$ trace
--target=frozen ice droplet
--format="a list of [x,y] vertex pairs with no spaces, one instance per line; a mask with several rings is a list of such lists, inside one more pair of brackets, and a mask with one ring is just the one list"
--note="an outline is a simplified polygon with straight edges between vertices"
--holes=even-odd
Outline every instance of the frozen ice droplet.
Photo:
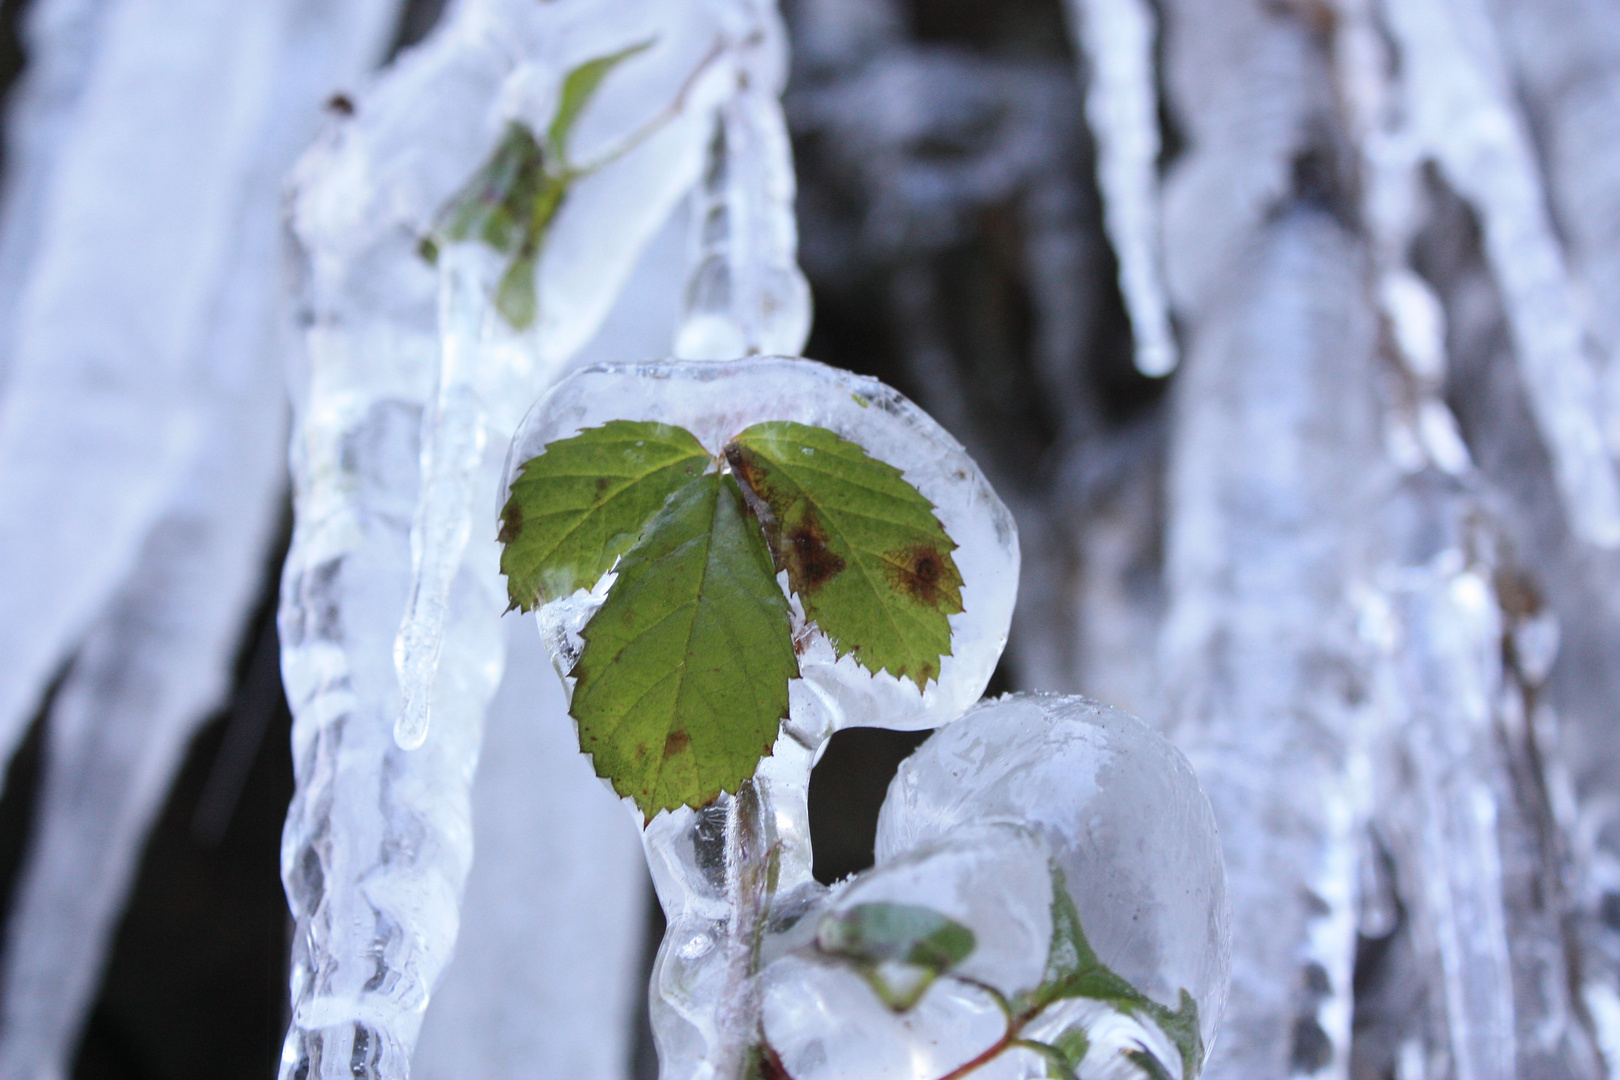
[[[802,678],[789,687],[794,725],[811,742],[845,726],[866,726],[913,730],[939,726],[961,715],[982,693],[1005,645],[1018,580],[1019,550],[1013,518],[963,448],[921,409],[878,381],[798,358],[761,357],[722,362],[674,361],[651,364],[598,365],[568,375],[530,411],[515,436],[507,464],[507,490],[518,468],[554,441],[612,420],[655,421],[684,427],[713,453],[750,424],[783,419],[825,428],[860,445],[869,454],[896,467],[934,505],[937,518],[958,547],[952,554],[963,578],[962,612],[951,617],[951,653],[941,659],[939,676],[920,691],[912,681],[862,668],[852,656],[837,657],[825,635],[809,634],[800,662]],[[589,601],[578,595],[548,604],[538,613],[544,634],[560,671],[573,666],[563,656],[571,639],[606,593],[599,586]],[[803,613],[795,609],[796,632],[804,629]]]
[[1204,1047],[1211,1043],[1224,1005],[1229,968],[1229,931],[1223,863],[1211,809],[1186,758],[1147,725],[1115,709],[1074,696],[1020,694],[982,703],[957,722],[937,732],[901,765],[880,815],[876,846],[879,867],[918,847],[945,840],[965,828],[1001,824],[1031,828],[1045,838],[1061,868],[1088,941],[1104,964],[1163,1007],[1176,1009],[1184,989],[1196,1003]]

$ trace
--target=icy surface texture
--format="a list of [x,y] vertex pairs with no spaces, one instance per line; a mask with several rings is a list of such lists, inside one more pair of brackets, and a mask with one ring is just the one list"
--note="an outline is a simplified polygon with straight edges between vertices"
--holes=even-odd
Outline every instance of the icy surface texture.
[[695,246],[694,271],[687,287],[685,316],[674,343],[676,356],[694,359],[726,359],[759,354],[799,354],[810,329],[810,292],[797,263],[797,227],[794,215],[795,180],[788,134],[779,99],[786,78],[787,39],[772,0],[738,0],[730,5],[731,18],[751,21],[753,34],[735,31],[738,87],[720,109],[700,184],[692,200]]
[[1209,1073],[1222,1077],[1276,1077],[1344,1065],[1350,1030],[1350,976],[1354,945],[1356,785],[1368,664],[1346,600],[1346,584],[1366,565],[1360,529],[1384,471],[1370,371],[1375,327],[1358,283],[1364,270],[1345,233],[1318,211],[1299,207],[1273,221],[1246,275],[1205,322],[1182,372],[1172,446],[1167,571],[1170,602],[1162,670],[1175,673],[1169,732],[1199,771],[1219,823],[1234,917],[1233,997]]
[[[1535,762],[1552,749],[1548,718],[1534,691],[1550,664],[1557,628],[1528,607],[1525,586],[1504,562],[1493,524],[1468,489],[1431,469],[1404,481],[1387,507],[1383,557],[1361,606],[1362,633],[1379,651],[1374,697],[1388,726],[1378,741],[1373,795],[1375,833],[1393,860],[1392,889],[1405,913],[1402,934],[1434,983],[1428,999],[1392,1041],[1416,1040],[1460,1077],[1596,1076],[1599,1062],[1569,993],[1576,980],[1567,955],[1557,946],[1564,900],[1564,856],[1556,845],[1557,820]],[[1363,916],[1364,935],[1388,940],[1397,928]]]
[[[739,85],[739,46],[757,32],[761,10],[739,4],[471,1],[454,6],[430,39],[401,59],[307,157],[295,178],[294,228],[305,249],[306,355],[294,442],[297,524],[283,584],[281,620],[299,785],[284,837],[283,875],[298,924],[293,973],[294,1014],[283,1057],[283,1075],[403,1077],[429,994],[456,940],[458,899],[471,857],[469,794],[484,709],[503,668],[497,616],[504,605],[493,536],[474,525],[501,485],[498,459],[524,408],[597,332],[645,248],[700,176],[719,108]],[[581,113],[567,140],[571,180],[535,251],[535,320],[519,334],[487,311],[490,253],[441,247],[437,270],[417,250],[514,122],[538,134],[550,130],[570,71],[633,46],[647,46],[611,70]],[[668,353],[669,338],[652,345],[617,326],[603,334],[646,356]],[[626,1032],[596,1027],[598,1041],[621,1045]],[[459,1029],[447,1038],[477,1041],[479,1029]],[[662,303],[642,296],[644,314]],[[661,266],[648,281],[669,281]]]
[[[959,546],[953,555],[963,579],[963,612],[951,617],[952,650],[941,662],[939,678],[920,692],[915,683],[859,667],[853,657],[837,658],[828,639],[809,628],[795,605],[794,622],[802,678],[789,683],[790,718],[753,780],[704,809],[660,813],[647,825],[642,839],[669,925],[652,978],[654,1027],[665,1077],[732,1076],[753,1044],[758,1005],[751,977],[758,963],[757,922],[812,905],[822,891],[811,876],[807,797],[810,769],[827,738],[841,727],[859,725],[911,730],[936,726],[959,716],[981,694],[1001,654],[1017,585],[1018,543],[1010,516],[961,447],[917,408],[879,382],[798,359],[768,357],[743,360],[595,366],[567,376],[526,418],[513,442],[506,477],[551,442],[615,418],[680,424],[715,451],[744,427],[763,420],[789,420],[828,428],[896,467],[933,503],[942,526]],[[581,647],[579,632],[611,586],[611,575],[594,590],[549,603],[537,613],[541,634],[560,674],[571,669]]]
[[1142,373],[1162,377],[1176,365],[1177,349],[1170,326],[1168,299],[1162,277],[1160,248],[1158,159],[1160,151],[1154,62],[1156,19],[1147,0],[1068,0],[1067,7],[1075,37],[1089,69],[1085,110],[1097,147],[1098,183],[1103,193],[1107,230],[1119,263],[1119,282],[1132,322],[1136,365]]
[[[1169,1011],[1181,1006],[1184,989],[1196,1003],[1199,1032],[1207,1045],[1219,1023],[1226,988],[1229,931],[1219,844],[1210,807],[1184,757],[1140,721],[1085,699],[1052,695],[1016,695],[982,703],[931,738],[901,766],[880,816],[876,867],[836,887],[817,920],[816,940],[768,963],[762,975],[762,1032],[768,1045],[794,1080],[972,1077],[1036,1078],[1049,1075],[1047,1057],[1017,1039],[1056,1044],[1080,1028],[1091,1042],[1076,1075],[1089,1078],[1159,1075],[1125,1055],[1145,1051],[1170,1078],[1185,1075],[1181,1050],[1151,1015],[1099,998],[1063,997],[1045,1004],[1036,1000],[1054,959],[1055,887],[1064,881],[1086,938],[1101,963]],[[963,959],[930,982],[909,1010],[885,1006],[874,983],[903,987],[909,974],[902,962],[864,971],[835,948],[839,928],[871,905],[919,905],[968,927],[975,944]]]
[[1546,198],[1529,134],[1513,105],[1513,92],[1495,32],[1483,0],[1421,0],[1383,5],[1386,24],[1400,51],[1406,91],[1405,105],[1425,156],[1437,163],[1449,184],[1474,206],[1480,217],[1484,249],[1502,296],[1533,415],[1554,464],[1555,476],[1574,530],[1584,540],[1605,547],[1620,546],[1620,485],[1601,421],[1598,373],[1557,234],[1547,213]]
[[489,707],[481,759],[472,794],[476,855],[466,885],[455,957],[433,995],[412,1065],[412,1076],[422,1080],[546,1077],[608,1079],[629,1076],[630,1033],[642,998],[642,924],[647,902],[646,872],[634,831],[615,799],[579,753],[560,685],[529,619],[506,619],[507,666],[501,686]]
[[876,854],[880,867],[912,848],[946,840],[963,829],[990,824],[1030,828],[1045,840],[1063,872],[1089,942],[1103,962],[1148,996],[1173,1009],[1183,988],[1198,1002],[1200,1027],[1206,1045],[1213,1043],[1223,1010],[1229,973],[1229,918],[1220,847],[1208,799],[1184,756],[1144,723],[1117,710],[1083,698],[1048,694],[1020,694],[987,701],[932,737],[903,763],[890,789],[878,823]]
[[[210,334],[242,243],[244,199],[286,164],[311,129],[318,96],[372,58],[374,40],[338,72],[319,70],[353,41],[341,34],[316,56],[290,61],[288,46],[307,22],[328,23],[279,3],[238,11],[201,5],[132,4],[112,7],[99,27],[93,68],[68,57],[68,68],[84,71],[65,142],[50,151],[49,195],[35,211],[33,241],[13,233],[20,254],[33,247],[9,338],[5,400],[0,405],[0,504],[6,511],[0,534],[11,570],[0,582],[0,703],[0,750],[10,751],[49,677],[134,565],[142,542],[191,466],[210,418],[200,387],[244,358],[214,356]],[[250,271],[267,291],[275,285],[274,265],[253,264]],[[109,199],[102,185],[118,176],[121,195]],[[63,41],[70,54],[81,47],[69,32]],[[282,109],[300,125],[286,132]],[[272,212],[261,195],[257,213]]]
[[[397,13],[391,0],[374,0],[328,11],[275,2],[243,11],[191,4],[47,4],[34,8],[30,78],[13,102],[7,223],[0,247],[11,364],[4,379],[1,500],[12,517],[0,587],[0,637],[7,641],[0,709],[0,751],[7,757],[56,664],[77,649],[47,720],[45,772],[34,834],[8,928],[0,1032],[0,1076],[64,1076],[146,834],[195,728],[222,703],[285,483],[279,290],[281,179],[318,124],[320,101],[376,60]],[[120,178],[116,197],[103,189],[108,175]]]

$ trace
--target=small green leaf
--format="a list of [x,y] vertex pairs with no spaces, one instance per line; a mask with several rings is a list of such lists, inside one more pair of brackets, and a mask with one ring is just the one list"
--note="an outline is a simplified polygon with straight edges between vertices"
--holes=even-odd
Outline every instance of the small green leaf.
[[605,78],[618,64],[650,48],[655,41],[649,40],[608,55],[591,60],[571,70],[565,78],[557,111],[549,130],[549,143],[559,159],[566,160],[567,142],[579,117]]
[[787,572],[790,587],[840,655],[852,654],[870,671],[884,670],[923,686],[938,676],[940,659],[950,653],[951,637],[948,616],[962,611],[960,573],[950,553],[957,547],[937,520],[931,504],[894,467],[870,457],[860,446],[825,429],[784,421],[755,424],[738,435],[724,451],[734,473],[758,506],[777,566]]
[[630,549],[648,522],[673,492],[702,473],[712,459],[696,439],[682,428],[651,422],[614,421],[549,444],[521,467],[501,516],[502,572],[507,576],[510,605],[523,611],[592,586],[610,569],[615,559]]
[[442,210],[436,232],[451,244],[477,239],[501,254],[516,256],[535,231],[535,217],[542,190],[547,184],[545,154],[531,130],[521,122],[512,121],[488,160]]
[[1089,1037],[1083,1028],[1075,1027],[1061,1033],[1052,1043],[1053,1048],[1061,1054],[1071,1071],[1076,1070],[1089,1051],[1090,1045]]
[[[1155,1022],[1178,1049],[1183,1062],[1182,1076],[1193,1076],[1204,1055],[1196,1002],[1183,987],[1175,1011],[1153,1000],[1102,963],[1088,943],[1061,868],[1054,862],[1050,865],[1053,882],[1053,934],[1043,984],[1019,1003],[1020,1011],[1031,1015],[1055,1001],[1068,998],[1081,998],[1105,1002],[1122,1012],[1142,1015]],[[1156,1080],[1164,1069],[1149,1053],[1131,1053],[1132,1061]]]
[[1122,1055],[1136,1065],[1148,1080],[1175,1080],[1155,1055],[1148,1051],[1140,1049],[1129,1049],[1122,1051]]
[[[1011,1041],[1008,1047],[1018,1047],[1038,1054],[1044,1060],[1046,1080],[1077,1080],[1074,1064],[1058,1046],[1030,1039],[1019,1038]],[[1085,1037],[1082,1031],[1079,1035],[1083,1041]],[[1065,1035],[1073,1033],[1067,1031]]]
[[771,750],[788,708],[788,680],[798,675],[786,600],[775,580],[763,541],[732,478],[712,472],[691,480],[674,493],[646,528],[644,537],[618,562],[618,578],[605,601],[583,630],[584,648],[571,673],[577,681],[570,710],[578,722],[581,748],[594,757],[595,770],[650,817],[663,809],[706,805],[722,791],[735,791]]
[[975,948],[975,937],[969,928],[931,909],[916,905],[875,902],[856,905],[828,915],[818,927],[817,945],[824,952],[850,960],[884,1002],[897,1012],[912,1008],[936,978],[962,962]]

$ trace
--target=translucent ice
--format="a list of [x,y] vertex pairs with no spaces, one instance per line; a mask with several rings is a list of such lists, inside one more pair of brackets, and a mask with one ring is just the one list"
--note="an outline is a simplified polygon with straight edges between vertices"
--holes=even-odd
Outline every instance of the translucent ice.
[[904,968],[863,974],[843,958],[809,946],[767,965],[762,974],[760,1034],[794,1080],[936,1080],[975,1058],[1002,1038],[1008,1023],[993,993],[966,980],[981,982],[1008,998],[1037,988],[1045,966],[1052,931],[1050,853],[1041,837],[1017,827],[995,826],[914,849],[851,880],[811,922],[826,930],[865,904],[917,905],[957,921],[974,935],[973,949],[951,972],[929,984],[915,1004],[901,1011],[884,1004],[871,980],[906,980]]
[[[764,357],[718,363],[682,362],[636,365],[600,365],[569,375],[529,413],[514,439],[508,461],[508,477],[549,443],[613,419],[652,420],[686,427],[712,452],[751,423],[778,419],[822,426],[859,444],[870,454],[898,468],[935,507],[939,521],[959,548],[952,554],[963,577],[963,613],[951,616],[952,652],[941,660],[939,677],[920,692],[915,683],[883,672],[870,673],[851,656],[837,658],[824,635],[812,633],[799,660],[803,678],[790,686],[792,725],[812,745],[843,726],[874,726],[910,730],[934,727],[961,714],[982,692],[1004,647],[1017,583],[1019,547],[1011,517],[960,445],[918,408],[880,382],[800,359]],[[605,587],[545,605],[539,612],[542,633],[560,671],[571,669],[579,647],[578,632],[605,596]],[[796,630],[803,630],[802,613],[795,611]]]
[[1361,571],[1371,495],[1387,474],[1372,378],[1376,320],[1365,297],[1364,267],[1347,233],[1307,203],[1278,215],[1254,239],[1253,259],[1208,311],[1180,374],[1172,431],[1165,566],[1169,601],[1160,659],[1169,681],[1168,731],[1197,767],[1219,822],[1234,913],[1233,985],[1226,1025],[1209,1067],[1212,1077],[1288,1076],[1294,1049],[1318,1066],[1341,1060],[1349,1039],[1358,790],[1351,767],[1363,751],[1362,714],[1369,663],[1345,599],[1345,583]]
[[1198,1002],[1199,1027],[1206,1047],[1213,1042],[1224,1006],[1229,968],[1229,918],[1221,850],[1210,805],[1186,759],[1147,725],[1112,708],[1081,698],[1047,694],[1018,694],[984,702],[925,742],[899,769],[879,818],[876,852],[879,869],[911,849],[944,840],[974,826],[997,824],[1030,828],[1044,838],[1063,873],[1087,938],[1101,960],[1138,989],[1167,1008],[1176,1008],[1183,988]]
[[[454,244],[439,253],[441,361],[433,400],[425,406],[421,450],[422,476],[411,537],[412,583],[404,619],[395,643],[395,662],[404,701],[395,728],[395,739],[403,749],[416,749],[426,737],[435,677],[437,673],[451,586],[469,538],[474,477],[485,450],[487,419],[486,397],[510,376],[484,339],[499,333],[499,317],[491,301],[501,270],[495,253],[474,243]],[[523,346],[513,342],[507,350],[524,359]]]
[[802,349],[810,324],[810,293],[796,262],[797,228],[794,213],[795,180],[787,129],[778,98],[786,79],[787,40],[771,0],[746,0],[737,7],[758,22],[755,34],[742,37],[736,51],[738,87],[719,112],[702,180],[692,198],[696,247],[686,298],[686,315],[676,337],[675,354],[686,359],[719,359],[761,354],[796,354]]
[[[297,522],[284,580],[281,622],[299,785],[284,836],[283,876],[298,924],[293,972],[294,1010],[283,1058],[283,1075],[402,1077],[430,993],[456,939],[458,897],[471,855],[468,799],[483,712],[503,667],[497,615],[504,605],[492,532],[477,524],[500,484],[495,453],[470,468],[481,423],[460,390],[476,388],[486,445],[502,448],[525,408],[597,332],[644,249],[699,178],[717,110],[738,87],[738,48],[759,29],[760,9],[741,4],[496,0],[466,0],[419,48],[405,54],[306,158],[295,177],[294,228],[304,247],[307,364],[300,374],[294,453]],[[570,162],[579,167],[536,251],[534,323],[521,334],[487,335],[490,322],[476,304],[454,304],[440,327],[439,275],[419,253],[420,242],[515,122],[536,133],[550,130],[570,71],[634,46],[646,46],[605,77],[568,137]],[[456,361],[444,379],[445,339],[458,346],[477,336],[479,362],[469,381]],[[427,714],[433,721],[418,750],[400,750],[393,733],[405,705],[401,689],[415,690],[404,742],[413,743]]]
[[[262,560],[284,489],[280,305],[281,179],[319,123],[321,100],[375,61],[393,24],[393,0],[368,0],[327,9],[272,2],[244,12],[207,5],[47,4],[36,8],[30,81],[13,106],[12,174],[0,276],[9,334],[4,494],[14,524],[31,522],[29,540],[11,544],[0,580],[0,636],[19,635],[26,647],[8,650],[0,710],[0,752],[9,753],[15,722],[26,719],[62,648],[79,650],[49,711],[41,805],[7,935],[0,1076],[49,1077],[65,1071],[146,834],[195,729],[226,695],[242,619],[261,583]],[[109,175],[121,184],[117,198],[107,196]],[[92,518],[75,524],[68,506]]]
[[1158,157],[1160,148],[1155,69],[1155,17],[1146,0],[1068,0],[1071,26],[1089,69],[1085,110],[1097,145],[1097,176],[1104,199],[1105,223],[1118,260],[1121,291],[1131,315],[1137,368],[1147,375],[1166,375],[1177,363],[1160,260]]
[[[1195,1075],[1219,1021],[1226,987],[1228,931],[1220,850],[1210,809],[1185,759],[1141,722],[1085,699],[1052,695],[1017,695],[983,703],[937,733],[900,767],[879,821],[877,866],[837,887],[813,920],[817,933],[783,936],[788,952],[762,970],[761,1034],[767,1049],[795,1080],[931,1080],[947,1076],[994,1080],[1045,1078],[1057,1047],[1084,1045],[1076,1075],[1087,1078]],[[889,955],[895,924],[863,919],[947,918],[961,928],[951,940],[972,942],[949,953]],[[1078,935],[1095,952],[1089,989],[1053,992],[1071,962],[1071,928],[1056,932],[1063,911],[1078,911]]]
[[1550,219],[1532,142],[1516,109],[1495,31],[1481,0],[1404,0],[1383,5],[1385,20],[1400,50],[1407,111],[1426,154],[1436,160],[1446,179],[1479,212],[1485,252],[1501,293],[1533,416],[1554,463],[1555,475],[1574,532],[1587,541],[1605,547],[1620,546],[1620,484],[1599,416],[1599,378],[1560,242]]

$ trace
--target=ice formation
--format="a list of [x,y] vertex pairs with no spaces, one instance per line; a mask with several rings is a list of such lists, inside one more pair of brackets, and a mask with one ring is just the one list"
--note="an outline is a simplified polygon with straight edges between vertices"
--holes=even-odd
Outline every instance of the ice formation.
[[[900,767],[880,816],[876,867],[834,887],[815,919],[813,945],[804,929],[781,934],[786,954],[766,962],[762,972],[762,1035],[789,1075],[798,1080],[964,1076],[1015,1079],[1049,1076],[1049,1060],[1031,1041],[1053,1046],[1082,1029],[1091,1043],[1075,1070],[1080,1078],[1159,1075],[1191,1079],[1218,1027],[1226,988],[1229,928],[1220,851],[1210,807],[1184,758],[1139,720],[1084,699],[1054,695],[1015,695],[982,703],[934,735]],[[918,905],[956,921],[973,934],[972,951],[924,984],[913,1008],[886,1007],[876,990],[918,978],[902,961],[866,969],[844,943],[871,905]],[[1083,994],[1002,1011],[1005,1004],[1036,1000],[1060,961],[1058,888],[1072,900],[1083,936],[1098,962],[1163,1009]],[[1192,1026],[1179,1029],[1161,1022],[1174,1011]],[[1135,1059],[1150,1054],[1157,1072]]]
[[1215,809],[1225,848],[1235,944],[1231,1008],[1209,1072],[1216,1076],[1281,1076],[1328,1067],[1348,1044],[1356,892],[1354,841],[1358,810],[1355,769],[1364,756],[1366,658],[1345,600],[1346,583],[1362,569],[1358,532],[1383,473],[1377,406],[1370,381],[1356,378],[1371,356],[1375,325],[1355,286],[1364,270],[1345,235],[1320,213],[1301,208],[1282,214],[1262,233],[1264,247],[1241,288],[1228,293],[1184,361],[1172,447],[1167,572],[1169,597],[1163,670],[1175,673],[1169,732],[1197,768]]
[[[796,604],[794,614],[802,678],[789,683],[790,718],[753,781],[707,808],[658,814],[642,836],[669,928],[654,971],[653,1025],[666,1077],[728,1076],[737,1070],[752,1040],[749,943],[767,902],[789,911],[813,903],[822,891],[812,878],[807,803],[810,768],[834,730],[859,724],[912,730],[936,726],[961,714],[981,694],[1003,649],[1017,584],[1018,548],[1012,519],[961,447],[921,411],[881,383],[797,358],[761,357],[723,362],[677,361],[636,365],[599,365],[573,373],[538,403],[517,432],[508,461],[507,477],[549,443],[613,419],[651,420],[683,426],[714,452],[738,431],[760,420],[790,420],[828,428],[896,467],[932,502],[942,525],[959,546],[953,555],[963,576],[963,612],[952,617],[952,649],[925,690],[885,672],[869,673],[850,656],[838,658],[824,635],[810,630]],[[542,636],[560,674],[571,669],[581,646],[579,632],[611,587],[611,575],[595,589],[545,604],[537,614]],[[766,857],[771,860],[772,896],[764,896]]]
[[[256,594],[283,487],[278,246],[281,177],[316,129],[321,101],[377,60],[396,15],[393,0],[369,0],[327,12],[278,2],[241,10],[209,4],[44,3],[30,10],[32,49],[28,79],[10,109],[6,219],[0,246],[0,296],[9,336],[0,378],[0,486],[6,566],[0,577],[0,753],[9,756],[57,666],[75,654],[50,710],[39,816],[8,928],[0,1034],[0,1075],[43,1078],[65,1074],[149,826],[196,727],[224,701],[243,619]],[[120,178],[117,197],[106,194],[108,176]]]
[[[308,360],[293,443],[297,525],[284,579],[281,620],[299,786],[286,829],[282,870],[299,927],[294,964],[294,1014],[283,1057],[283,1076],[404,1075],[429,994],[450,956],[471,850],[468,801],[485,707],[501,675],[501,593],[492,535],[477,527],[498,487],[500,456],[520,413],[595,334],[648,242],[700,178],[722,116],[731,199],[740,215],[731,231],[750,240],[733,256],[749,274],[759,250],[792,253],[779,121],[769,117],[783,48],[772,10],[752,3],[526,3],[478,0],[457,6],[423,46],[401,58],[298,170],[294,225],[305,250]],[[438,243],[437,271],[418,253],[444,212],[515,122],[536,133],[552,130],[571,71],[639,46],[596,87],[567,137],[568,186],[537,243],[533,326],[516,327],[489,303],[493,254],[472,243]],[[625,1039],[604,1022],[592,1030],[606,1044]],[[765,178],[764,196],[745,190]]]
[[1576,535],[1602,547],[1620,546],[1620,484],[1600,413],[1599,374],[1569,276],[1564,253],[1552,225],[1529,134],[1511,102],[1511,91],[1495,28],[1483,0],[1422,0],[1383,5],[1384,20],[1400,51],[1405,89],[1404,105],[1423,156],[1436,162],[1447,180],[1479,213],[1486,255],[1503,298],[1532,413],[1554,463],[1555,475]]
[[490,705],[471,805],[477,848],[466,886],[455,957],[433,995],[410,1070],[418,1080],[461,1080],[466,1077],[603,1077],[630,1076],[630,1040],[644,996],[642,925],[648,900],[640,845],[611,792],[602,785],[579,750],[561,688],[529,619],[506,619],[507,671]]
[[1073,31],[1089,72],[1085,109],[1097,146],[1097,180],[1104,197],[1105,221],[1119,265],[1120,287],[1131,317],[1136,365],[1145,375],[1166,376],[1176,365],[1177,348],[1171,329],[1168,299],[1162,277],[1160,248],[1158,159],[1160,151],[1154,59],[1156,20],[1146,0],[1067,0]]

